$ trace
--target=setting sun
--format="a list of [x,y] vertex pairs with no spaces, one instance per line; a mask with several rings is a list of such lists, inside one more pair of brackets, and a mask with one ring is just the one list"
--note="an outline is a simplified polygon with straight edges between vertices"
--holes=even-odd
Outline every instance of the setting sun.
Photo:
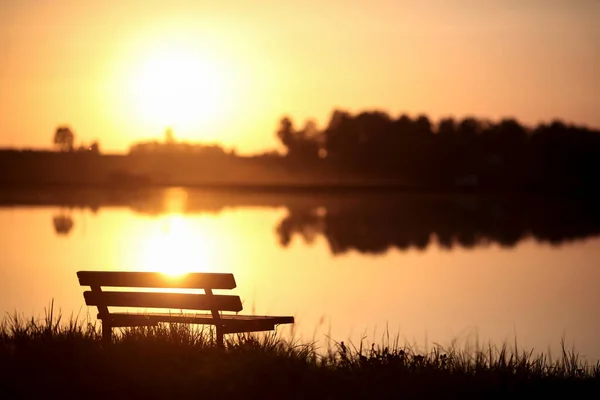
[[156,52],[142,61],[139,68],[134,72],[136,76],[132,80],[131,92],[138,116],[143,122],[158,127],[171,126],[177,130],[190,131],[196,130],[213,122],[224,113],[228,95],[224,73],[210,60],[202,58],[200,54],[183,49],[170,49]]

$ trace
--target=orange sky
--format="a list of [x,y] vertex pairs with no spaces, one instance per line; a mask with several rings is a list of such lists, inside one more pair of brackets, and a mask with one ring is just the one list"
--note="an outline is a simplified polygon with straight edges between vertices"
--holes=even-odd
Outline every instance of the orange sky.
[[600,128],[600,0],[421,0],[338,0],[172,1],[128,0],[105,2],[86,0],[0,0],[0,146],[49,147],[57,124],[69,123],[83,142],[99,139],[102,151],[124,152],[133,141],[161,136],[166,126],[172,125],[178,138],[194,141],[218,141],[243,153],[260,151],[278,146],[274,133],[279,118],[286,113],[299,123],[313,116],[323,125],[334,106],[356,111],[377,108],[393,113],[425,113],[432,117],[473,115],[493,119],[511,115],[529,124],[556,117]]

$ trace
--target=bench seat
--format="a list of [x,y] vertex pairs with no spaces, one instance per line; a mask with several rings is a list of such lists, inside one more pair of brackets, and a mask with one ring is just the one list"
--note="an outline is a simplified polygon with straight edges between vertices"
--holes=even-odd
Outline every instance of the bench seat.
[[283,324],[294,323],[294,317],[288,316],[270,316],[248,315],[221,315],[219,320],[214,319],[212,314],[202,313],[112,313],[107,317],[96,316],[100,319],[109,322],[111,327],[154,326],[160,323],[180,323],[210,325],[219,325],[224,333],[231,333],[254,332],[274,330],[276,325]]

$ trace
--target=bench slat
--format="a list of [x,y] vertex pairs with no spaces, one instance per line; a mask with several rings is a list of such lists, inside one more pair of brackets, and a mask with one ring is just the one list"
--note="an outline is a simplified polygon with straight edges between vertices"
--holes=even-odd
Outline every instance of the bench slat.
[[236,285],[233,274],[229,273],[191,273],[175,276],[169,276],[159,272],[132,272],[110,271],[79,271],[77,274],[81,286],[135,287],[144,288],[205,289],[234,289]]
[[101,292],[85,291],[84,296],[87,306],[109,306],[122,307],[179,309],[200,310],[213,310],[238,312],[243,309],[241,301],[239,296],[225,295],[212,295],[150,292],[115,292],[107,291]]
[[294,323],[294,317],[288,316],[267,316],[245,315],[223,315],[220,320],[213,319],[211,314],[193,314],[177,313],[173,314],[159,313],[144,314],[140,313],[115,313],[110,315],[111,324],[116,327],[127,326],[155,325],[160,322],[167,323],[180,323],[203,324],[214,325],[218,324],[224,326],[223,333],[232,333],[251,332],[273,330],[275,325],[282,324]]

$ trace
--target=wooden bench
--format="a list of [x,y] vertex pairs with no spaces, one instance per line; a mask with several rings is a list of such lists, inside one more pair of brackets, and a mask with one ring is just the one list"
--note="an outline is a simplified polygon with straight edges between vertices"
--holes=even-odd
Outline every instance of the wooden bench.
[[[81,286],[89,286],[92,290],[83,292],[87,306],[96,306],[98,310],[97,318],[101,320],[103,340],[110,342],[113,327],[155,326],[159,323],[183,323],[209,325],[215,325],[217,345],[223,347],[223,334],[265,331],[274,330],[276,325],[281,324],[294,323],[294,316],[272,316],[240,315],[236,313],[243,309],[240,296],[213,294],[213,290],[226,289],[235,289],[236,283],[232,273],[190,273],[179,276],[170,276],[155,272],[120,272],[78,271],[77,275]],[[205,293],[180,293],[160,291],[103,291],[101,287],[138,288],[171,289],[202,289]],[[111,312],[108,307],[152,308],[179,310],[179,313]],[[210,313],[183,313],[183,310],[210,311]],[[222,312],[235,312],[236,314],[222,314]]]

